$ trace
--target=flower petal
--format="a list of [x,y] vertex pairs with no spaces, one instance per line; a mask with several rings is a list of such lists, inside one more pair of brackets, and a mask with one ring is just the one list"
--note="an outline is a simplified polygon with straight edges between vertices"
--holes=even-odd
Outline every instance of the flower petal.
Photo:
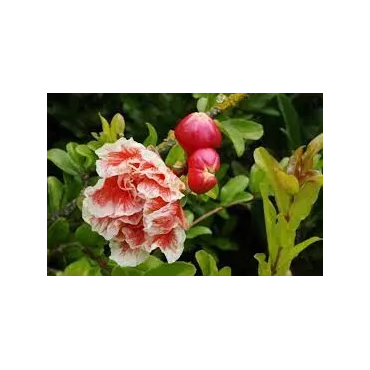
[[91,215],[98,217],[103,217],[108,216],[113,217],[130,216],[142,210],[145,202],[144,200],[136,196],[136,191],[134,188],[125,190],[120,187],[119,180],[121,181],[119,176],[99,180],[97,184],[93,187],[88,187],[85,191],[84,207],[86,207]]
[[137,189],[138,193],[143,197],[147,199],[151,199],[155,198],[160,197],[167,202],[172,202],[182,198],[184,195],[178,189],[174,188],[170,188],[159,185],[157,181],[150,179],[146,178],[138,184]]
[[168,263],[172,263],[176,261],[181,255],[183,251],[184,247],[184,243],[186,238],[185,232],[182,227],[177,227],[173,229],[169,232],[170,233],[157,235],[153,237],[152,242],[151,250],[158,248],[165,254]]
[[140,248],[144,248],[145,250],[150,249],[148,237],[144,231],[143,222],[141,222],[137,225],[122,225],[119,233],[115,239],[124,241],[128,244],[130,248],[135,249]]
[[142,212],[136,213],[130,216],[123,216],[118,218],[104,217],[96,217],[90,214],[87,208],[84,203],[82,210],[82,217],[84,221],[91,225],[92,230],[98,233],[103,236],[106,240],[110,240],[118,235],[119,232],[122,225],[125,224],[137,225],[142,219]]
[[112,144],[106,144],[97,150],[96,153],[100,159],[96,161],[96,171],[100,177],[109,177],[124,174],[130,172],[133,164],[139,164],[143,161],[141,154],[145,148],[143,145],[136,142],[131,138],[129,140],[122,138]]
[[172,203],[168,203],[164,206],[150,213],[144,211],[144,216],[143,216],[145,231],[150,235],[165,234],[171,231],[174,227],[180,226],[183,228],[187,228],[186,220],[181,206],[179,201],[177,201]]
[[149,257],[149,253],[142,249],[131,249],[126,242],[122,241],[113,240],[110,242],[111,254],[110,258],[114,261],[119,265],[124,267],[125,266],[133,267],[138,265],[143,262]]

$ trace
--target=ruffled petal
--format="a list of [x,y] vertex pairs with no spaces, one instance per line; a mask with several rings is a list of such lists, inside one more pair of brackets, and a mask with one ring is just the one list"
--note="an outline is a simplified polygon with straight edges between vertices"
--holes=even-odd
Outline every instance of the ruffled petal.
[[84,221],[91,225],[92,230],[98,233],[103,236],[106,240],[110,240],[118,235],[120,230],[121,226],[125,224],[136,225],[142,220],[142,212],[139,212],[130,216],[123,216],[118,218],[104,217],[96,217],[90,214],[84,202],[82,210],[82,217]]
[[136,249],[131,249],[125,241],[112,240],[110,243],[111,253],[110,259],[114,261],[119,265],[123,267],[127,266],[128,267],[134,267],[145,261],[149,256],[148,252],[140,248]]
[[137,189],[138,193],[145,199],[151,199],[155,198],[160,197],[167,202],[173,202],[177,200],[182,198],[184,195],[177,189],[170,188],[161,186],[156,181],[151,179],[146,178],[138,184]]
[[105,217],[107,216],[116,218],[122,216],[130,216],[141,211],[146,200],[136,196],[136,189],[131,189],[123,190],[120,186],[122,181],[118,184],[119,176],[99,180],[97,184],[93,187],[88,187],[85,191],[84,207],[86,207],[91,215],[98,217]]
[[145,208],[143,217],[145,230],[149,235],[166,234],[171,231],[174,227],[180,226],[183,228],[187,228],[186,220],[181,206],[179,201],[177,201],[172,203],[168,203],[162,207],[152,212],[145,212]]
[[150,243],[149,239],[144,230],[143,226],[143,222],[141,222],[137,225],[133,225],[123,224],[120,229],[119,233],[116,238],[117,240],[121,240],[126,242],[132,250],[133,249],[142,248],[146,250],[150,250]]
[[157,235],[152,238],[152,245],[151,250],[158,248],[165,254],[168,263],[172,263],[176,261],[180,257],[182,253],[184,248],[184,244],[186,237],[185,231],[181,227],[177,227],[173,229],[169,232],[170,233]]
[[96,153],[100,159],[96,161],[96,171],[100,177],[108,177],[115,176],[131,172],[131,169],[137,165],[136,168],[143,160],[141,154],[143,150],[146,150],[144,146],[136,142],[131,137],[129,140],[122,138],[112,144],[106,144],[96,150]]

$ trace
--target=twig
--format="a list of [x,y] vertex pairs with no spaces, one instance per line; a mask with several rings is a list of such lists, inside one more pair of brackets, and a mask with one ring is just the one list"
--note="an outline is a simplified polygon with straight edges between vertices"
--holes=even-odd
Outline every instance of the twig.
[[225,208],[220,206],[206,213],[197,219],[191,224],[190,228],[199,223],[210,216],[214,214],[219,212]]
[[217,104],[209,113],[207,114],[213,118],[219,114],[223,111],[231,107],[233,107],[237,105],[243,100],[249,96],[249,94],[247,93],[236,93],[229,95],[225,100]]

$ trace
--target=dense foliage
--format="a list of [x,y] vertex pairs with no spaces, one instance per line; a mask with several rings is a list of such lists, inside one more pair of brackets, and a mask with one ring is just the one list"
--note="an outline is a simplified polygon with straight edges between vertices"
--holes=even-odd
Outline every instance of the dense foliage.
[[[323,155],[322,150],[323,116],[323,94],[233,94],[200,93],[196,94],[48,94],[48,275],[315,275],[323,275],[322,235],[323,231],[322,188]],[[107,144],[117,142],[121,137],[130,138],[159,154],[167,166],[187,184],[187,174],[194,174],[200,161],[215,163],[209,176],[216,174],[209,191],[202,183],[191,187],[197,194],[187,188],[181,202],[189,227],[182,255],[175,263],[168,263],[158,248],[139,266],[121,266],[110,258],[111,252],[108,241],[83,221],[81,213],[85,189],[96,184],[99,178],[96,171],[97,150]],[[222,147],[217,137],[214,146],[205,153],[198,152],[195,159],[185,153],[188,148],[173,131],[183,118],[195,111],[204,112],[214,118],[217,126],[222,133]],[[197,192],[197,186],[206,190]]]

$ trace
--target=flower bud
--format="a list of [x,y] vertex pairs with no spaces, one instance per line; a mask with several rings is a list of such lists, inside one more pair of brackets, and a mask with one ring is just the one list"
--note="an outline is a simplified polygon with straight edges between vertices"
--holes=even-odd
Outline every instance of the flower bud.
[[203,148],[217,148],[221,146],[222,138],[220,131],[213,119],[204,113],[192,113],[182,119],[175,129],[175,134],[176,138],[184,150],[189,154],[193,153],[195,150]]
[[220,158],[218,154],[214,149],[210,148],[206,148],[202,149],[198,149],[189,157],[188,162],[188,168],[198,169],[202,170],[207,169],[208,172],[213,173],[219,170],[220,166]]
[[201,194],[205,193],[212,189],[217,183],[217,179],[214,174],[210,173],[205,169],[203,170],[199,169],[189,168],[188,175],[188,183],[189,187],[194,193]]

